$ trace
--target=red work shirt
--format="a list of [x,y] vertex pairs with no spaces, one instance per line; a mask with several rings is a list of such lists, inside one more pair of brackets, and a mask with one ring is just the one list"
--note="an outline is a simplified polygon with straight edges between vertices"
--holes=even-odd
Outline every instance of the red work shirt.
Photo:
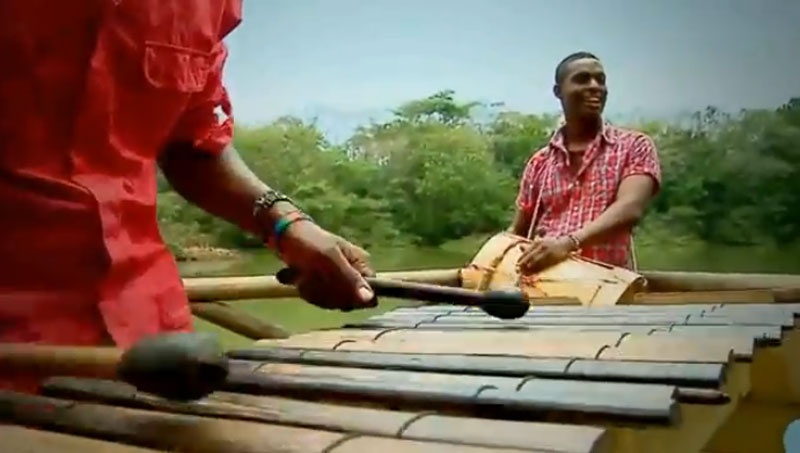
[[161,150],[172,141],[191,142],[206,153],[220,153],[231,140],[233,127],[228,97],[222,83],[222,70],[227,53],[222,41],[241,21],[241,0],[87,0],[79,1],[1,0],[0,5],[0,264],[0,341],[84,345],[100,344],[109,334],[118,345],[125,348],[144,336],[164,331],[191,331],[192,318],[175,262],[160,236],[156,213],[156,160]]
[[[547,145],[538,151],[529,159],[523,174],[517,199],[517,207],[531,218],[536,228],[544,230],[546,236],[561,236],[575,232],[601,215],[614,202],[621,180],[632,175],[648,175],[655,181],[657,189],[661,183],[661,170],[656,148],[651,138],[643,133],[606,124],[602,131],[586,150],[581,166],[576,175],[569,171],[569,154],[564,143],[563,128],[558,130]],[[624,230],[616,233],[601,244],[584,247],[580,253],[588,258],[622,267],[630,267],[631,230]]]

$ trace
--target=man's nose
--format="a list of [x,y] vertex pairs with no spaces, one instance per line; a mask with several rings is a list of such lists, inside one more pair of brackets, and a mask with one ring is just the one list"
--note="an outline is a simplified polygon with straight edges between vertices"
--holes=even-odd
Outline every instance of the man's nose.
[[603,84],[600,83],[597,79],[593,78],[591,78],[589,83],[589,87],[594,89],[598,89],[600,90],[604,88]]

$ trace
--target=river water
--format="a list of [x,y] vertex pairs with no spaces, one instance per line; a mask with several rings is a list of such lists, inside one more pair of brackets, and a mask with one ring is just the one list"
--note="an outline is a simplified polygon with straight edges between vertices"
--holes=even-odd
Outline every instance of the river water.
[[[800,254],[795,247],[791,250],[772,247],[729,247],[696,245],[661,247],[651,244],[638,246],[639,265],[641,269],[734,272],[800,273]],[[399,301],[384,301],[379,308],[350,313],[326,311],[310,305],[299,299],[271,299],[233,302],[236,306],[263,319],[280,325],[295,332],[321,328],[336,327],[348,322],[354,322],[398,306]],[[481,245],[480,240],[452,244],[439,248],[402,248],[371,251],[373,266],[380,271],[445,268],[459,267],[469,262]],[[270,252],[260,251],[256,253],[244,253],[243,258],[232,260],[190,262],[180,263],[181,272],[185,277],[203,276],[273,275],[282,265]],[[226,341],[239,345],[248,341],[200,321],[197,327],[220,332]]]

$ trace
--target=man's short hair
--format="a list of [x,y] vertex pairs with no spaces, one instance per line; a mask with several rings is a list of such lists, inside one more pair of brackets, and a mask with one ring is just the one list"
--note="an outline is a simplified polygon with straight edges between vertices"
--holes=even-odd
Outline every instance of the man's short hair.
[[585,59],[585,58],[599,60],[599,58],[593,54],[589,52],[583,51],[575,52],[562,59],[561,61],[557,66],[555,72],[555,83],[560,84],[563,80],[565,76],[566,72],[566,68],[568,64],[576,60]]

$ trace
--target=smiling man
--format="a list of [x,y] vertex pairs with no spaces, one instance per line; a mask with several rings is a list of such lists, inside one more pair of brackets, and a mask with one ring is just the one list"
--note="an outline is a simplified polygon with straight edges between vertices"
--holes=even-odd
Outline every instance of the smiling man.
[[649,202],[660,188],[661,174],[656,148],[651,138],[640,132],[619,128],[604,122],[602,115],[608,92],[605,70],[597,57],[587,51],[568,55],[556,68],[553,91],[561,104],[565,122],[555,133],[547,145],[533,154],[523,173],[516,204],[517,209],[511,230],[514,234],[534,238],[533,243],[523,254],[517,264],[524,273],[536,272],[565,259],[574,252],[595,260],[622,267],[632,267],[631,240],[633,228],[642,217]]

